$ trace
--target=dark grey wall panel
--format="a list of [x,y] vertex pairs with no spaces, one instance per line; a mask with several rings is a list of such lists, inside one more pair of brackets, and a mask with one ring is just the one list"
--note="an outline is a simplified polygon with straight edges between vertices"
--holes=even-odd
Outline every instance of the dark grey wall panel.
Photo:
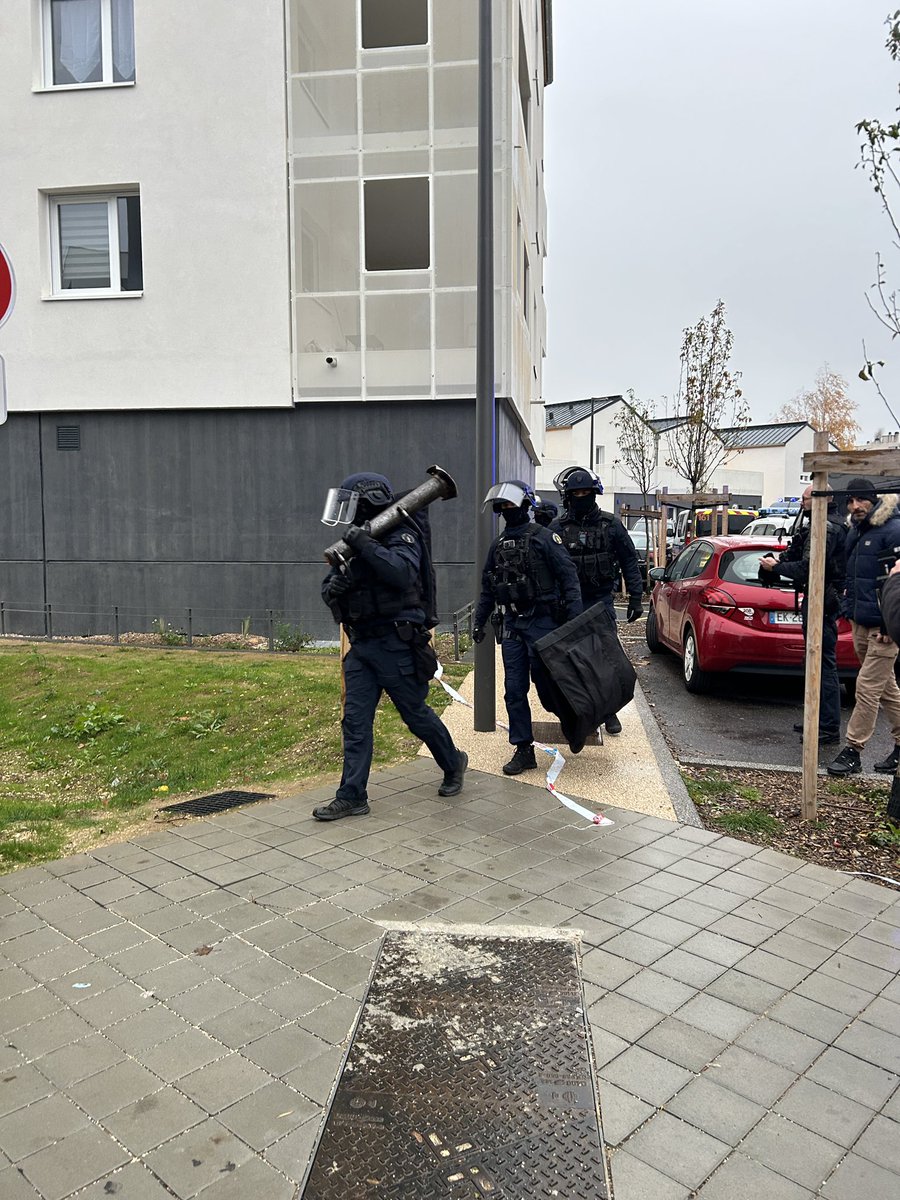
[[42,555],[42,539],[40,493],[39,419],[36,414],[23,417],[11,417],[0,428],[0,561],[10,559],[40,559]]
[[[317,638],[334,636],[334,627],[318,593],[326,569],[322,552],[338,535],[319,522],[325,491],[349,474],[368,469],[388,475],[397,491],[422,482],[427,465],[437,462],[457,479],[459,498],[431,505],[434,558],[438,576],[440,613],[445,617],[474,598],[473,525],[480,498],[474,495],[474,402],[436,402],[306,404],[288,411],[88,413],[45,414],[42,418],[43,494],[41,488],[38,417],[12,415],[0,432],[10,470],[0,483],[0,500],[17,513],[17,537],[0,543],[0,600],[6,590],[18,604],[43,611],[43,563],[40,535],[42,504],[47,540],[47,600],[52,604],[56,632],[97,633],[111,629],[113,605],[120,608],[120,628],[146,629],[158,616],[180,628],[192,608],[196,632],[238,629],[245,615],[261,621],[272,608]],[[514,424],[501,402],[498,406],[498,459],[507,477],[534,477]],[[80,450],[57,449],[57,425],[78,426]],[[13,566],[12,559],[33,559],[27,569]],[[25,540],[29,553],[9,552]],[[42,633],[43,617],[32,628]]]
[[497,405],[496,429],[497,445],[497,480],[511,479],[516,478],[533,485],[535,477],[535,467],[520,438],[518,422],[511,414],[508,401],[501,399]]
[[41,563],[0,561],[0,601],[4,606],[3,624],[6,632],[24,634],[43,630],[43,569]]

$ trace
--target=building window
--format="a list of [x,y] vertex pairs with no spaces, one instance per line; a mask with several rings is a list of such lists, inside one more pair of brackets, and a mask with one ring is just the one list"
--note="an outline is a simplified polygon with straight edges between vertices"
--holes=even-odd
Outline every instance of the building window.
[[531,83],[528,68],[527,52],[523,25],[520,12],[518,54],[518,87],[526,141],[530,140],[531,96]]
[[430,261],[429,179],[420,177],[367,180],[364,185],[365,239],[365,266],[367,271],[392,271],[428,269]]
[[428,9],[427,0],[362,0],[362,48],[371,49],[423,45],[428,42]]
[[143,289],[140,202],[139,195],[94,195],[50,197],[50,217],[52,293],[59,296],[83,295],[100,296],[139,292]]
[[135,70],[133,0],[42,0],[45,61],[45,84],[49,87],[61,87],[134,82]]

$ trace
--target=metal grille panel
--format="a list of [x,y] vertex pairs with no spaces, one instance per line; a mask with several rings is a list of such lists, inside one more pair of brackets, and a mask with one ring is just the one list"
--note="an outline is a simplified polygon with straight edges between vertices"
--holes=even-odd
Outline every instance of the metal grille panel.
[[163,807],[159,811],[158,816],[202,816],[211,815],[236,807],[267,799],[274,798],[274,794],[256,793],[231,790],[205,796]]
[[574,942],[563,939],[462,933],[447,929],[386,932],[360,1019],[303,1193],[305,1200],[401,1200],[467,1200],[564,1196],[572,1200],[609,1200],[589,1038]]

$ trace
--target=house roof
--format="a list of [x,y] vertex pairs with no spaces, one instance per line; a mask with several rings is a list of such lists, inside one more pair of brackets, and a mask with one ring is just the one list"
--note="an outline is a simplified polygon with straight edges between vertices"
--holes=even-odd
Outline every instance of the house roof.
[[545,421],[547,429],[567,428],[591,415],[592,407],[595,414],[624,399],[623,395],[614,395],[603,397],[595,397],[569,402],[563,402],[545,405]]
[[806,421],[779,423],[716,429],[716,433],[728,449],[745,449],[784,446],[795,436],[809,425]]
[[679,416],[675,416],[649,419],[647,423],[657,434],[664,433],[682,423],[687,419],[683,416]]

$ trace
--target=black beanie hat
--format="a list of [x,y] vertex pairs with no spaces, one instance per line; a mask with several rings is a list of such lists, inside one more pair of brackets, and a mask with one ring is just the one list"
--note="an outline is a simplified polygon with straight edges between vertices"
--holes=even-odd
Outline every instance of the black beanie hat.
[[877,502],[878,497],[874,485],[871,480],[863,477],[855,477],[849,481],[843,490],[848,498],[855,498],[869,501],[873,503]]

